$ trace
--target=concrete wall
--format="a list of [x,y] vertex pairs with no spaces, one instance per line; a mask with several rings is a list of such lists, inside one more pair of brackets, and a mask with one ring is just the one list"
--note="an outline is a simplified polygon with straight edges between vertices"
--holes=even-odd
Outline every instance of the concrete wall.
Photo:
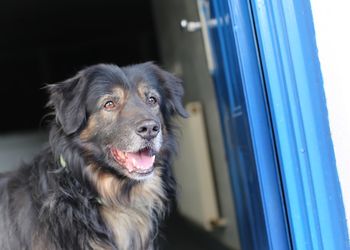
[[218,111],[213,82],[208,72],[201,33],[199,31],[194,33],[188,33],[180,31],[180,20],[184,18],[190,20],[195,21],[199,20],[198,14],[196,6],[196,1],[188,0],[153,0],[153,8],[154,22],[156,26],[160,56],[163,64],[168,70],[172,71],[183,79],[186,93],[185,101],[200,101],[203,105],[212,162],[215,176],[220,208],[222,216],[228,220],[228,224],[226,228],[217,231],[213,233],[220,241],[234,249],[240,249],[234,205],[232,198],[232,193],[227,164],[225,156]]
[[350,31],[349,27],[350,23],[350,2],[347,0],[337,0],[329,1],[311,0],[312,9],[316,34],[316,38],[324,84],[332,138],[335,152],[337,166],[348,223],[348,228],[350,228],[350,62]]

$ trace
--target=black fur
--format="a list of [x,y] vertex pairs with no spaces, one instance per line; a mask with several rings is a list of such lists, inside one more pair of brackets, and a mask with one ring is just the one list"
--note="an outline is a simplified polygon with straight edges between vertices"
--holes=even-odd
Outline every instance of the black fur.
[[[162,124],[163,142],[156,156],[155,168],[160,174],[161,183],[154,188],[165,195],[158,197],[162,204],[156,206],[143,201],[145,206],[152,206],[150,217],[153,225],[147,235],[147,240],[139,242],[142,235],[138,228],[133,228],[134,233],[129,234],[130,239],[129,247],[144,249],[153,249],[158,223],[169,206],[169,202],[175,194],[175,186],[170,167],[176,146],[172,117],[177,114],[186,118],[187,114],[181,103],[183,92],[179,79],[151,63],[146,63],[122,68],[112,65],[96,65],[81,71],[76,76],[61,83],[48,86],[50,97],[49,106],[53,107],[56,116],[51,125],[49,145],[29,163],[12,172],[0,174],[0,250],[33,249],[93,249],[97,246],[102,249],[122,249],[127,243],[116,240],[113,230],[101,213],[101,207],[108,206],[114,208],[119,206],[128,207],[136,194],[140,196],[147,180],[132,179],[106,160],[105,140],[119,140],[127,134],[114,135],[112,126],[99,128],[100,134],[93,134],[85,141],[80,138],[86,129],[93,114],[97,112],[97,99],[112,86],[119,86],[131,93],[132,89],[138,82],[142,81],[156,88],[161,97],[158,117]],[[105,175],[111,175],[120,186],[112,201],[101,202],[101,195],[97,187],[98,181],[103,180],[99,177],[93,181],[87,165],[92,165]],[[145,108],[135,96],[135,107]],[[112,134],[117,138],[110,138],[102,133]],[[134,117],[131,117],[128,126],[132,126]],[[141,192],[135,194],[137,187]],[[164,205],[164,210],[158,208]],[[126,100],[125,105],[130,101]]]

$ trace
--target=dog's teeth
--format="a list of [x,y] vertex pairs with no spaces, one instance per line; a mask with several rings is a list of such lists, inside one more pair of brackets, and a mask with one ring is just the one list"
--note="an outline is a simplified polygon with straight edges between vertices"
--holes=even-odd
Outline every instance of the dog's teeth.
[[132,162],[134,167],[136,167],[136,161],[133,157]]

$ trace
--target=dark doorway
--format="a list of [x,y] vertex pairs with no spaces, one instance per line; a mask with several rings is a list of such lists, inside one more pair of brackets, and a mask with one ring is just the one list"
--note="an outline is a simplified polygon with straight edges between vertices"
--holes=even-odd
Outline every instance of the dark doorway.
[[157,59],[156,41],[153,27],[150,1],[126,1],[104,0],[100,1],[86,0],[55,0],[51,1],[39,0],[24,1],[20,0],[8,0],[0,2],[0,30],[1,34],[0,47],[0,74],[1,78],[0,89],[0,111],[2,115],[0,126],[0,132],[37,129],[41,126],[40,121],[46,111],[44,107],[47,100],[47,94],[41,89],[45,84],[60,81],[71,76],[80,69],[89,65],[102,62],[123,65]]

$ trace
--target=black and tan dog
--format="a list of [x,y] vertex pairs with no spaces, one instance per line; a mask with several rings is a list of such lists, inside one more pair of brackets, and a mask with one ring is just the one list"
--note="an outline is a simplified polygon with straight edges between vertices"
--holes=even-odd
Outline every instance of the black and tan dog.
[[174,182],[170,169],[171,160],[175,150],[175,142],[174,127],[171,120],[175,115],[188,116],[181,103],[183,92],[180,80],[152,63],[146,63],[120,68],[114,65],[95,65],[79,72],[76,76],[63,82],[48,86],[50,97],[49,105],[53,107],[56,118],[52,123],[49,144],[31,163],[23,166],[18,170],[0,175],[0,250],[34,249],[38,250],[73,249],[91,249],[148,250],[153,249],[159,222],[168,208],[169,201],[174,193]]

